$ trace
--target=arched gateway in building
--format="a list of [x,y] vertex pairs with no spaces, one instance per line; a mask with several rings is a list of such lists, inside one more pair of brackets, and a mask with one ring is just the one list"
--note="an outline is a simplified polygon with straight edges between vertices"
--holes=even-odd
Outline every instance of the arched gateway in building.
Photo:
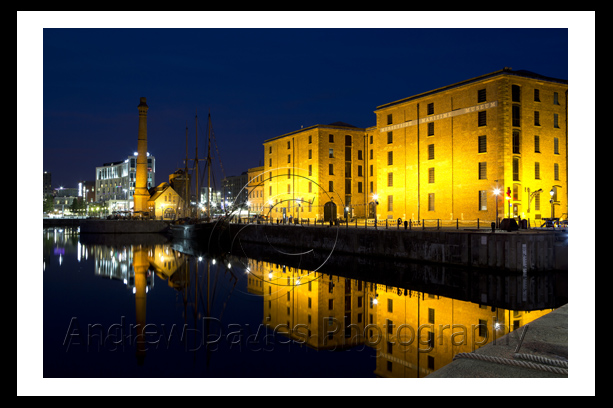
[[327,222],[331,220],[336,220],[337,216],[337,206],[334,202],[330,201],[324,204],[324,222]]

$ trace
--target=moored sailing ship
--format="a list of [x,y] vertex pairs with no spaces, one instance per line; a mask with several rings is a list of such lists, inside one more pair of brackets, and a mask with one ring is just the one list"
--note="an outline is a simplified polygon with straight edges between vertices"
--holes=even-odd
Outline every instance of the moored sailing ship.
[[[205,248],[213,246],[218,249],[220,243],[220,239],[227,227],[226,217],[223,216],[214,220],[211,211],[211,202],[210,193],[207,200],[206,217],[202,218],[199,217],[200,211],[199,195],[197,192],[196,207],[196,217],[188,217],[189,212],[187,203],[188,199],[188,184],[186,181],[185,190],[185,201],[183,217],[172,222],[169,228],[170,234],[173,239],[186,240],[196,240]],[[208,150],[206,162],[207,172],[207,185],[209,194],[211,190],[211,133],[212,129],[210,113],[208,114]],[[198,181],[199,183],[197,144],[198,146],[197,131],[197,124],[196,127],[196,155],[194,161],[194,171],[196,179],[196,190],[198,193]],[[186,167],[185,171],[187,175],[187,129],[186,132]]]

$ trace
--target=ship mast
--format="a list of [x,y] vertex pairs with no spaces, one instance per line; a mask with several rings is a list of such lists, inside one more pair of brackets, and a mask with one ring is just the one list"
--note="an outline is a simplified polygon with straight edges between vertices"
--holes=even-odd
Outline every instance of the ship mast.
[[211,144],[211,122],[210,111],[208,117],[208,150],[207,157],[208,179],[208,189],[207,193],[208,197],[207,202],[207,215],[211,220],[211,194],[212,196],[211,189],[211,154],[210,150]]
[[196,112],[196,141],[195,160],[194,164],[195,168],[196,180],[196,219],[200,218],[199,217],[199,200],[198,167],[198,126],[197,109]]
[[183,217],[186,217],[188,213],[187,208],[188,210],[189,197],[189,193],[188,186],[189,188],[188,177],[188,133],[187,120],[186,122],[186,153],[185,162],[184,179],[185,189],[183,213]]

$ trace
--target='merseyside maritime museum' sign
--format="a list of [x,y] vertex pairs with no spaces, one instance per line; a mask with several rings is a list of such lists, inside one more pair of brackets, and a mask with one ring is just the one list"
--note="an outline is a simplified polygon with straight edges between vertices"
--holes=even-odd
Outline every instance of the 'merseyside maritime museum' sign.
[[450,118],[456,116],[479,111],[491,108],[497,107],[497,100],[492,102],[485,103],[470,107],[460,109],[440,114],[428,116],[417,120],[413,120],[397,124],[384,127],[380,129],[380,132],[385,132],[416,125],[434,121],[442,119]]

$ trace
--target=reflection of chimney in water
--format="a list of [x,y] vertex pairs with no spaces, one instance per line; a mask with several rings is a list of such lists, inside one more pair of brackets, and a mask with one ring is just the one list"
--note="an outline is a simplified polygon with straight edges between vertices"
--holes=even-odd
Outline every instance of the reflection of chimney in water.
[[138,138],[137,150],[138,156],[137,155],[136,175],[134,197],[134,211],[146,211],[149,197],[147,186],[147,115],[148,107],[145,97],[141,97],[138,107],[139,115]]
[[144,328],[146,324],[146,300],[147,274],[149,267],[149,263],[147,255],[147,251],[144,248],[140,247],[135,250],[133,257],[134,276],[135,298],[135,305],[137,329],[136,346],[136,355],[138,365],[143,365],[146,353],[146,345],[144,335]]

